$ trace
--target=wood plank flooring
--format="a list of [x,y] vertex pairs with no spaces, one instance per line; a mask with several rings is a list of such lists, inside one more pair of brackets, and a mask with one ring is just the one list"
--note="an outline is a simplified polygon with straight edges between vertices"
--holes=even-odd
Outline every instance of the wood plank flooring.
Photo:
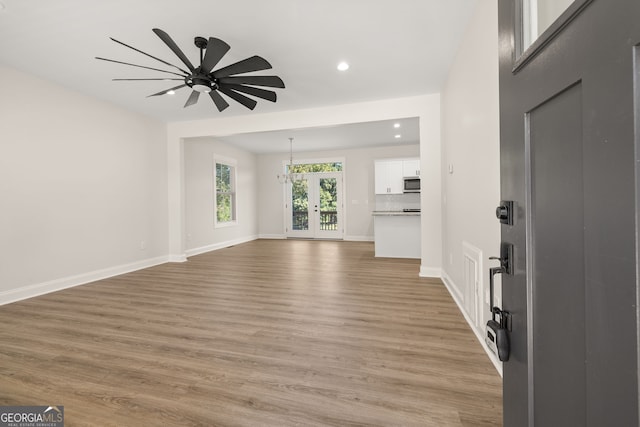
[[501,380],[440,280],[418,278],[418,260],[374,259],[372,242],[358,242],[259,240],[190,258],[187,263],[163,265],[0,307],[0,405],[64,405],[66,426],[500,426],[502,418]]

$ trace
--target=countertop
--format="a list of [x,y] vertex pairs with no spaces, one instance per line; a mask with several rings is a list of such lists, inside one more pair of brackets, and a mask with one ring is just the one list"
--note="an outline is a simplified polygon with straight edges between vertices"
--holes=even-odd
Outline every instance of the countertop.
[[413,212],[393,211],[373,211],[372,214],[374,216],[420,216],[421,212]]

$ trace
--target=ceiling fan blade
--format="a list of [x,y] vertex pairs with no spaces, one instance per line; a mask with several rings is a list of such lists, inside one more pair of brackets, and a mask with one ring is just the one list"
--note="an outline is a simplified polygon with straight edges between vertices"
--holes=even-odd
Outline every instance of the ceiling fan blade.
[[243,95],[225,87],[219,87],[218,91],[220,91],[226,95],[240,103],[252,111],[258,103],[256,101]]
[[176,44],[167,33],[160,29],[156,28],[152,30],[178,57],[188,68],[192,73],[195,69],[195,68],[179,47]]
[[173,67],[186,74],[190,73],[181,68],[149,54],[129,45],[122,42],[111,37],[110,39],[115,42],[131,49],[158,61],[166,65]]
[[270,87],[281,88],[285,88],[284,82],[280,78],[276,76],[236,76],[234,77],[223,77],[219,79],[219,82],[225,84],[245,84],[261,86]]
[[243,86],[235,84],[227,84],[220,86],[231,89],[235,91],[241,92],[261,98],[272,102],[276,102],[277,96],[275,92],[258,88],[247,86]]
[[208,41],[205,55],[201,65],[202,68],[206,73],[210,73],[213,69],[227,52],[229,51],[230,47],[227,43],[221,40],[216,38],[210,37]]
[[191,94],[187,100],[184,106],[185,108],[196,103],[197,103],[198,99],[200,95],[200,92],[193,90]]
[[212,90],[214,91],[209,92],[209,94],[211,98],[220,112],[221,112],[229,106],[229,105],[216,90]]
[[212,75],[216,78],[226,77],[231,75],[247,73],[247,72],[264,70],[273,68],[270,63],[260,56],[253,56],[251,57],[215,71]]
[[115,63],[127,65],[136,67],[146,69],[162,72],[171,74],[179,76],[183,78],[187,76],[184,76],[184,75],[169,71],[159,69],[155,68],[138,65],[120,61],[109,59],[98,57],[96,57],[96,59]]
[[111,80],[114,81],[155,81],[160,80],[165,81],[182,81],[185,79],[171,78],[137,78],[131,79],[115,78]]
[[182,85],[171,88],[154,94],[147,96],[148,97],[158,96],[167,94],[168,92],[176,90],[186,86],[186,84],[182,84]]

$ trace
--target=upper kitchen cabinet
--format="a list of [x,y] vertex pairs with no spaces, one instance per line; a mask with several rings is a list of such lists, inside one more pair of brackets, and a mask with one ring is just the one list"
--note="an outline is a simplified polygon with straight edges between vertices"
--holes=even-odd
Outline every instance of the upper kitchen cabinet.
[[420,176],[420,158],[412,158],[408,159],[375,160],[375,194],[402,194],[404,189],[403,182],[403,177],[413,177]]
[[403,160],[377,160],[375,163],[375,194],[403,194]]
[[420,159],[409,159],[407,160],[403,160],[403,177],[416,177],[420,176]]

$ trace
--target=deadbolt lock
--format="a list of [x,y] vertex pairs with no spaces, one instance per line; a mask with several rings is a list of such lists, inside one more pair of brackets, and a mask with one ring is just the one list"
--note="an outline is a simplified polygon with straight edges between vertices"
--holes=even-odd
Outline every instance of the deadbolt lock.
[[513,225],[514,211],[514,201],[501,201],[499,206],[496,209],[496,216],[500,221],[500,223],[508,225]]

